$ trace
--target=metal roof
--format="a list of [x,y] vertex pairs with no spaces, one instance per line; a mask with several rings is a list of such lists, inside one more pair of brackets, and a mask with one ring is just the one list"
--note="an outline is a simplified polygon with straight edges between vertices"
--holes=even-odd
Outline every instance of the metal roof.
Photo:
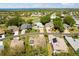
[[79,48],[79,40],[78,39],[74,39],[71,37],[65,36],[66,40],[68,41],[75,51],[77,51]]

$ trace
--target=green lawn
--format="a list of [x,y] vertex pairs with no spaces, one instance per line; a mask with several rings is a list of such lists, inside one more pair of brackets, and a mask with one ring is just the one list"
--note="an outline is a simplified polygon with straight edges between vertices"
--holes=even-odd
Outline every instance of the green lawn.
[[33,21],[36,21],[40,18],[38,17],[21,17],[26,21],[30,19],[33,19]]

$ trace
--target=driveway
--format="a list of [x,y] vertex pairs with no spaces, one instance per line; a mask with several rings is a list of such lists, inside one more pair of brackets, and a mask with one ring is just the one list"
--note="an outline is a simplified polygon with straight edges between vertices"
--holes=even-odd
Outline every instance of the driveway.
[[[48,34],[49,42],[50,44],[52,42],[52,38],[54,38],[56,37],[51,34]],[[48,33],[52,33],[52,31],[50,27],[46,27],[47,34]]]

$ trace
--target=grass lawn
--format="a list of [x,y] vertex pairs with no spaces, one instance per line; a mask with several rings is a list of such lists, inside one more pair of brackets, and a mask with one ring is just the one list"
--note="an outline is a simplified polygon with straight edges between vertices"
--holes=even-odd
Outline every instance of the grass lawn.
[[78,33],[79,31],[79,29],[77,27],[73,27],[68,30],[72,33]]
[[22,17],[22,19],[24,19],[26,21],[30,19],[33,19],[33,21],[36,21],[40,18],[38,17]]
[[47,45],[48,51],[48,55],[51,56],[52,56],[52,52],[53,52],[51,45],[51,44],[48,43]]
[[57,30],[53,28],[52,31],[54,33],[59,33],[59,30]]

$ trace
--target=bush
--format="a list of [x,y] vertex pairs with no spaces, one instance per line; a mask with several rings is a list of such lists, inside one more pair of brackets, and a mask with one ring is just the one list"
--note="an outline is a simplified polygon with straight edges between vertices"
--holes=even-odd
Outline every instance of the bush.
[[6,21],[6,16],[3,16],[3,19],[2,16],[0,16],[0,24],[5,24],[7,20]]

